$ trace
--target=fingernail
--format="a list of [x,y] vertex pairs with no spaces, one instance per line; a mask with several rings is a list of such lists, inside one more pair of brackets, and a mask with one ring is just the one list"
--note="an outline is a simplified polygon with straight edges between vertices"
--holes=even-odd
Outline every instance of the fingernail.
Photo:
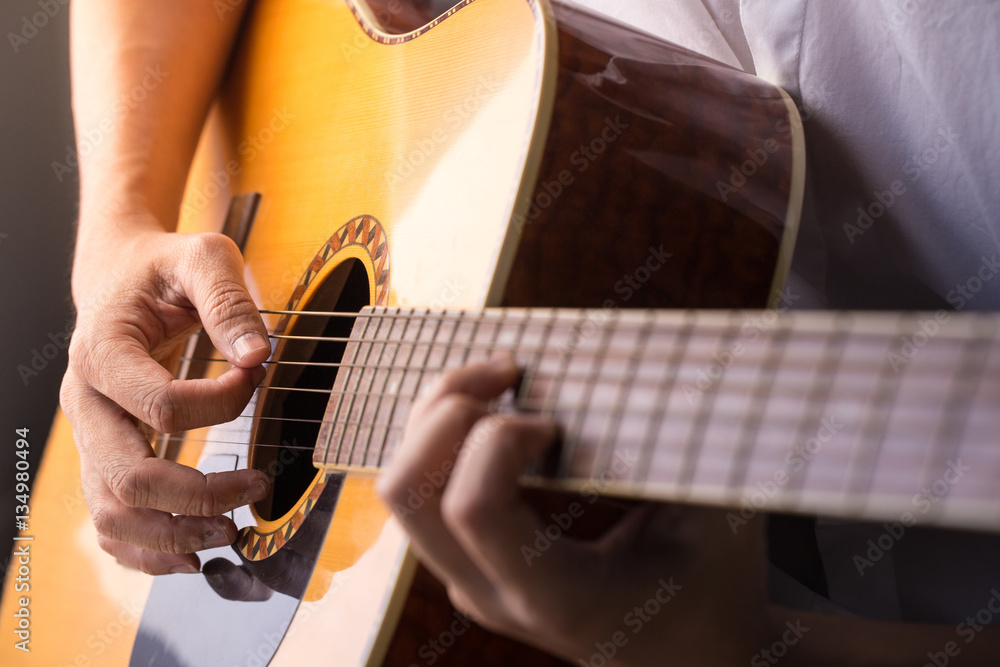
[[169,570],[169,574],[197,574],[200,570],[191,565],[178,565]]
[[227,535],[225,530],[217,530],[206,533],[204,539],[205,548],[214,548],[228,546],[232,542]]
[[260,350],[267,350],[270,354],[270,347],[267,340],[259,334],[255,333],[248,333],[237,339],[233,344],[233,350],[236,357],[236,361],[241,361],[251,354]]
[[264,379],[267,372],[263,365],[254,369],[252,378],[255,385],[259,385]]
[[244,493],[244,502],[257,502],[263,500],[267,495],[267,487],[265,483],[261,481],[254,484]]

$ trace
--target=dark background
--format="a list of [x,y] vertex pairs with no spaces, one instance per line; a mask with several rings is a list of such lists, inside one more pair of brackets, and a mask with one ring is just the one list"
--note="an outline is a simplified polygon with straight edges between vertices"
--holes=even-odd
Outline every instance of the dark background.
[[[51,163],[65,163],[67,147],[74,145],[70,106],[68,50],[69,6],[56,0],[3,0],[0,8],[0,180],[0,392],[0,572],[6,572],[14,531],[16,429],[28,427],[33,480],[57,403],[59,383],[66,364],[66,349],[57,349],[49,335],[60,341],[70,319],[69,273],[77,200],[76,172],[57,178]],[[33,355],[39,373],[23,380],[17,366],[32,369]],[[12,46],[10,33],[22,38],[22,31],[28,42]],[[41,27],[30,25],[33,17]],[[43,356],[59,352],[50,360]]]

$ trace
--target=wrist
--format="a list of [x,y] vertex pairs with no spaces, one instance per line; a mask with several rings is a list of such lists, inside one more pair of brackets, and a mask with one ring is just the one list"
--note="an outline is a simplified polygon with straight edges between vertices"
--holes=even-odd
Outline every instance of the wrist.
[[169,233],[152,213],[135,212],[116,214],[106,211],[85,213],[81,211],[71,277],[71,291],[74,304],[79,312],[86,310],[99,295],[107,290],[109,282],[120,283],[128,272],[128,263],[137,256],[146,254],[145,250],[156,245],[156,237]]

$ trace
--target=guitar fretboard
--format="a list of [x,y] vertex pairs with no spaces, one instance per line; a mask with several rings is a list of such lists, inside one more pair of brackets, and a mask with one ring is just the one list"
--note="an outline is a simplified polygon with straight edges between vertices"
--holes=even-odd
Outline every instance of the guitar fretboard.
[[995,317],[964,314],[869,314],[798,312],[491,310],[478,313],[367,309],[357,318],[313,457],[319,466],[378,468],[393,456],[409,407],[422,386],[445,370],[485,359],[498,352],[512,353],[525,371],[519,386],[498,402],[497,412],[536,412],[558,420],[565,432],[557,471],[525,481],[599,493],[731,506],[744,510],[813,512],[848,517],[996,529],[1000,527],[1000,351]]

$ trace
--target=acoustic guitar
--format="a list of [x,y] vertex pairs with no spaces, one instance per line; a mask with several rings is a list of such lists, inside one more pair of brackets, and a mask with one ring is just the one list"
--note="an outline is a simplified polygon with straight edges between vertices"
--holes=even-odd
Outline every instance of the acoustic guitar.
[[[0,661],[6,665],[552,665],[565,663],[486,632],[453,610],[440,586],[414,561],[404,534],[372,489],[378,469],[390,458],[414,394],[439,371],[508,350],[524,368],[522,381],[496,408],[548,414],[564,424],[566,438],[548,466],[524,478],[525,487],[556,489],[571,498],[624,497],[728,506],[734,531],[762,511],[821,513],[852,518],[997,529],[1000,459],[989,452],[1000,423],[1000,358],[993,319],[953,314],[782,313],[796,296],[784,290],[804,183],[804,147],[797,109],[781,89],[615,22],[547,0],[466,0],[438,18],[396,0],[259,0],[253,6],[197,154],[181,214],[183,232],[224,231],[242,243],[249,285],[272,333],[274,351],[266,380],[242,416],[227,425],[155,438],[156,453],[210,472],[254,465],[276,480],[271,498],[233,513],[242,530],[234,546],[202,553],[203,575],[147,576],[124,568],[98,548],[82,492],[70,425],[58,415],[33,489],[29,527],[18,537],[31,579],[27,589],[8,576],[0,616]],[[217,376],[226,367],[197,336],[177,356],[180,377]],[[407,503],[414,512],[439,479],[432,472]]]

